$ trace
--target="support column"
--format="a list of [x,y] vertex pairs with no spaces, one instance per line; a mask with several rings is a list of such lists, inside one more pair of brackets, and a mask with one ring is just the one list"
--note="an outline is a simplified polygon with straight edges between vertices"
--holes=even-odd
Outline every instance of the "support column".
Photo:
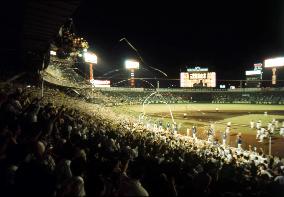
[[131,88],[135,88],[135,84],[134,73],[134,69],[129,70],[131,71],[131,73],[130,84]]
[[90,64],[90,70],[89,68],[90,72],[90,82],[93,78],[93,66],[94,65]]
[[272,68],[272,85],[276,85],[277,81],[277,78],[276,73],[277,69],[276,68]]

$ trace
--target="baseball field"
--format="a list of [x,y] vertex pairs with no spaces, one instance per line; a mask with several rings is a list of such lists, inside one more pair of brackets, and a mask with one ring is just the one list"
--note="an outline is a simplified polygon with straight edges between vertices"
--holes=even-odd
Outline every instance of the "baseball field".
[[195,104],[152,104],[140,105],[120,106],[115,109],[123,113],[127,113],[130,115],[138,118],[143,116],[143,121],[153,123],[162,120],[164,128],[168,122],[172,124],[174,120],[178,125],[178,132],[185,135],[187,128],[192,128],[193,125],[197,127],[197,137],[203,139],[207,139],[207,131],[211,123],[214,124],[215,132],[215,137],[220,143],[222,140],[220,134],[225,131],[228,122],[231,122],[230,134],[227,140],[227,144],[236,147],[236,137],[238,133],[242,133],[243,142],[242,147],[248,150],[249,144],[253,147],[257,147],[257,150],[263,149],[264,152],[268,154],[269,144],[269,140],[265,139],[262,143],[256,140],[256,128],[250,128],[250,121],[258,122],[260,119],[263,127],[267,128],[267,124],[274,119],[278,121],[278,127],[275,131],[272,137],[271,149],[272,155],[284,157],[284,137],[279,135],[279,128],[281,127],[284,120],[284,105],[265,105],[243,104]]

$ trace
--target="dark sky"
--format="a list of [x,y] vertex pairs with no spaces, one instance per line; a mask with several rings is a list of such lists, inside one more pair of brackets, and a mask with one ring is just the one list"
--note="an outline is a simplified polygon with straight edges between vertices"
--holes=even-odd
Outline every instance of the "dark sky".
[[[284,2],[271,0],[263,1],[225,1],[187,1],[183,3],[176,1],[154,3],[150,1],[132,1],[132,3],[120,1],[116,3],[107,0],[102,4],[97,1],[84,0],[73,17],[76,32],[87,39],[94,50],[98,53],[101,63],[97,68],[100,73],[123,66],[121,59],[136,53],[124,42],[118,42],[122,37],[126,38],[136,47],[147,64],[165,71],[172,78],[178,78],[180,69],[185,69],[185,66],[198,65],[217,72],[217,79],[243,79],[245,70],[253,68],[253,63],[261,62],[268,57],[283,55],[284,49]],[[158,72],[154,74],[161,77]]]

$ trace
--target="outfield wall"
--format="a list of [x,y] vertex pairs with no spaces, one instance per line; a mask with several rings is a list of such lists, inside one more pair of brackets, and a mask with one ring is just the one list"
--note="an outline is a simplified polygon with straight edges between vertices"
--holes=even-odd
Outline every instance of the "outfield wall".
[[284,94],[284,87],[280,88],[245,88],[227,89],[207,88],[136,88],[116,87],[111,87],[109,88],[95,88],[95,89],[103,91],[109,91],[136,92],[147,92],[151,91],[166,92],[276,92],[283,91]]

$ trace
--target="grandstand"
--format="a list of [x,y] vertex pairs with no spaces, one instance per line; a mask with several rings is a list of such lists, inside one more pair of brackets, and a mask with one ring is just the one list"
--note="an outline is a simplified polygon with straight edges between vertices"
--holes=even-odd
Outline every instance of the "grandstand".
[[[48,3],[27,3],[27,20],[24,33],[30,35],[25,41],[25,47],[31,51],[32,60],[37,62],[36,68],[40,68],[39,59],[44,61],[39,73],[39,81],[26,83],[19,79],[21,74],[0,83],[0,196],[48,196],[52,197],[85,196],[244,196],[284,196],[284,87],[227,89],[207,88],[140,88],[114,87],[102,88],[94,87],[75,65],[86,51],[88,43],[62,26],[61,36],[56,36],[51,43],[50,39],[79,4],[77,0],[69,5],[62,2]],[[55,8],[49,16],[43,12],[51,7]],[[50,48],[56,55],[48,56]],[[41,57],[35,56],[38,49]],[[33,27],[29,34],[29,24]]]
[[[283,104],[284,97],[283,92],[283,88],[260,89],[252,89],[248,88],[236,89],[234,91],[221,89],[210,90],[186,89],[187,90],[179,89],[171,89],[167,88],[151,89],[135,88],[137,89],[121,88],[96,88],[104,94],[113,98],[117,98],[114,102],[119,102],[119,97],[123,103],[132,104],[142,104],[144,100],[150,92],[156,91],[163,96],[167,103],[181,103],[220,103],[227,104],[231,103],[242,104]],[[161,103],[159,97],[157,100],[153,101],[153,103]]]

